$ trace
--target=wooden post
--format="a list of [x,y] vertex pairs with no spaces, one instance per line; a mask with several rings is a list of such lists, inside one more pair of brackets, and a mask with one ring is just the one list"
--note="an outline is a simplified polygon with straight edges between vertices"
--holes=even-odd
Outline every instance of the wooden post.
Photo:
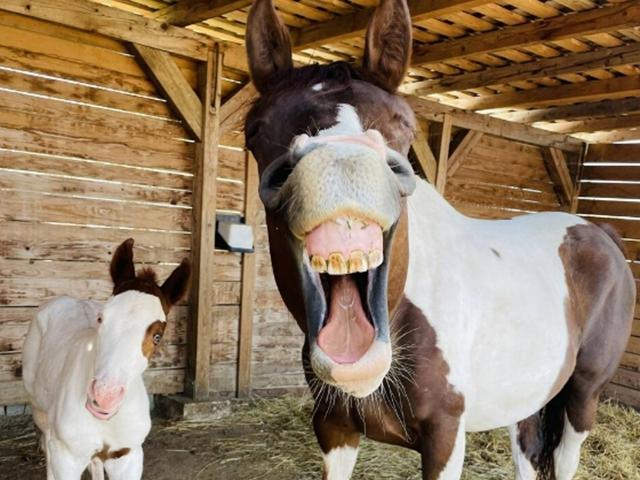
[[416,135],[412,144],[412,148],[418,162],[427,180],[434,186],[436,182],[437,162],[428,142],[428,126],[424,120],[417,119],[416,128]]
[[194,169],[193,204],[192,260],[193,264],[191,296],[192,315],[187,337],[188,341],[187,375],[185,389],[186,393],[196,400],[208,399],[209,391],[211,335],[210,330],[213,295],[215,227],[219,125],[219,116],[221,97],[222,55],[217,44],[209,53],[206,62],[199,66],[199,89],[203,107],[202,112],[203,116],[201,141],[196,145],[196,156]]
[[[254,292],[256,269],[256,253],[244,253],[242,263],[242,279],[240,313],[238,355],[237,388],[237,397],[247,397],[251,390],[251,375],[253,318]],[[245,223],[251,226],[255,232],[256,219],[258,212],[258,180],[257,165],[255,160],[247,151],[246,158],[245,197]]]
[[452,123],[452,119],[449,114],[445,114],[443,119],[442,130],[440,141],[438,164],[436,180],[436,189],[440,194],[444,195],[448,170],[449,146],[451,137]]

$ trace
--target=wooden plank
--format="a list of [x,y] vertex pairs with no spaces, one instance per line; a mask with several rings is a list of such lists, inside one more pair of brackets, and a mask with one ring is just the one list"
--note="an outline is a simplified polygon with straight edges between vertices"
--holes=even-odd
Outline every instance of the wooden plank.
[[215,235],[215,225],[219,126],[220,90],[222,71],[222,53],[216,48],[210,52],[206,63],[201,66],[200,75],[200,95],[203,108],[202,112],[203,118],[202,139],[197,146],[194,173],[193,232],[192,237],[193,267],[191,293],[191,304],[193,308],[193,328],[189,329],[188,381],[184,388],[194,400],[203,400],[209,397],[210,361],[210,322],[207,314],[212,285],[215,278],[213,270]]
[[640,184],[632,183],[599,183],[581,182],[580,195],[582,197],[602,197],[628,199],[640,199]]
[[458,75],[447,75],[436,78],[410,84],[402,91],[419,95],[425,95],[453,91],[460,91],[494,85],[502,85],[508,83],[580,72],[595,69],[631,64],[640,62],[640,42],[618,47],[601,49],[549,58],[543,58],[525,63],[510,64],[502,67],[490,68],[475,72],[465,72]]
[[[587,120],[548,124],[540,127],[553,131],[565,133],[592,132],[599,131],[625,129],[640,127],[640,114],[630,114],[627,115],[609,118],[603,118]],[[636,101],[640,104],[640,99]]]
[[471,98],[467,97],[451,101],[447,100],[447,104],[460,108],[474,110],[482,110],[520,106],[534,106],[555,105],[600,99],[604,96],[608,99],[635,96],[640,96],[640,75],[633,75],[601,80],[593,80],[556,86],[538,88],[492,95],[487,95]]
[[419,120],[416,124],[416,128],[415,137],[411,147],[422,170],[424,177],[434,186],[436,182],[437,166],[437,162],[428,142],[425,125],[422,125]]
[[541,129],[480,114],[465,111],[413,96],[406,96],[407,100],[417,114],[429,120],[440,121],[445,113],[451,114],[453,125],[466,129],[479,131],[508,139],[535,145],[558,148],[562,150],[577,153],[581,151],[583,143],[567,136],[546,131]]
[[180,28],[117,9],[104,6],[80,0],[4,0],[0,5],[0,9],[96,33],[126,41],[144,45],[202,61],[206,60],[212,41],[205,36]]
[[574,133],[572,136],[586,142],[591,144],[598,143],[619,143],[623,142],[636,144],[640,142],[640,129],[636,128],[632,128],[630,129],[623,129],[611,131],[587,133]]
[[171,5],[161,9],[151,14],[151,18],[161,22],[182,27],[201,22],[208,19],[221,16],[232,11],[241,9],[250,5],[253,1],[249,0],[182,0]]
[[473,131],[469,131],[465,136],[449,159],[448,166],[447,176],[452,177],[468,157],[469,154],[481,139],[484,134],[481,132]]
[[628,202],[620,201],[620,202],[601,200],[590,200],[580,199],[578,211],[582,214],[608,215],[617,216],[640,217],[640,202]]
[[640,219],[631,220],[615,218],[602,218],[583,213],[582,215],[585,219],[597,224],[606,223],[614,227],[623,238],[640,239]]
[[603,395],[604,397],[613,399],[631,407],[640,408],[640,397],[638,390],[625,386],[618,385],[610,382],[605,388]]
[[[237,397],[248,397],[251,391],[251,374],[253,339],[254,292],[256,271],[256,253],[244,253],[242,264],[242,284],[240,310],[238,354]],[[245,214],[245,223],[255,229],[257,214],[259,208],[258,187],[259,181],[256,161],[247,151],[246,160],[247,165],[246,169],[245,194],[246,201]]]
[[[292,32],[293,48],[299,50],[342,41],[346,39],[363,35],[374,9],[357,10],[351,14],[343,15],[322,23],[312,25]],[[488,3],[487,0],[408,0],[408,5],[413,23],[437,17],[465,9]]]
[[596,144],[594,145],[590,145],[588,151],[585,161],[588,162],[623,162],[640,163],[640,145],[630,144],[619,144],[615,145],[607,144]]
[[546,122],[565,119],[570,120],[593,117],[605,117],[614,116],[631,113],[640,112],[640,103],[637,98],[631,98],[627,99],[607,100],[603,101],[555,107],[527,110],[521,110],[509,112],[500,112],[495,114],[506,120],[525,123]]
[[640,156],[637,165],[614,166],[610,166],[594,164],[587,165],[583,168],[582,175],[582,180],[597,180],[620,181],[640,181]]
[[545,164],[550,177],[556,188],[561,205],[568,206],[572,204],[574,193],[574,183],[566,163],[566,159],[562,151],[553,148],[544,151]]
[[158,87],[163,93],[185,126],[196,139],[200,141],[202,134],[202,103],[184,77],[174,61],[168,53],[159,50],[134,43],[132,47],[136,53],[138,58]]
[[435,45],[426,45],[416,48],[412,60],[413,65],[438,62],[478,54],[554,41],[635,26],[640,15],[640,6],[635,0],[614,5],[526,23],[521,25],[509,26],[496,30],[439,43]]
[[248,83],[239,90],[233,94],[233,96],[225,101],[221,108],[220,123],[221,135],[232,130],[237,130],[244,131],[244,120],[247,113],[257,97],[257,93],[252,83]]
[[447,180],[449,149],[451,140],[452,120],[450,115],[445,114],[442,125],[438,158],[438,164],[436,180],[436,190],[442,195],[444,195]]

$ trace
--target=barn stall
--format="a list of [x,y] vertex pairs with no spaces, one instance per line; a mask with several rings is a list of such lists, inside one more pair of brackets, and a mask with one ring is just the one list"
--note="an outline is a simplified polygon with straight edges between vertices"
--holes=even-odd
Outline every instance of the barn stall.
[[[178,394],[178,404],[206,405],[205,401],[306,391],[300,361],[301,333],[281,302],[271,273],[264,215],[257,196],[255,163],[245,151],[241,121],[256,94],[248,80],[243,43],[249,1],[67,0],[4,0],[0,6],[0,204],[0,405],[21,405],[26,399],[21,380],[21,345],[36,307],[51,296],[69,294],[102,300],[110,294],[108,263],[114,248],[126,237],[136,238],[136,260],[165,276],[187,255],[195,266],[190,298],[171,313],[169,330],[145,377],[150,392],[165,398]],[[506,218],[533,211],[565,210],[614,225],[623,234],[633,275],[640,277],[640,52],[640,6],[636,1],[520,0],[500,1],[410,1],[414,30],[414,53],[411,69],[402,89],[420,118],[411,156],[417,173],[431,181],[460,211],[477,218]],[[376,1],[275,0],[280,14],[292,32],[297,64],[361,59],[364,29]],[[627,353],[607,393],[628,405],[640,407],[640,319],[636,319]],[[235,253],[215,247],[215,214],[237,215],[254,230],[255,253]]]

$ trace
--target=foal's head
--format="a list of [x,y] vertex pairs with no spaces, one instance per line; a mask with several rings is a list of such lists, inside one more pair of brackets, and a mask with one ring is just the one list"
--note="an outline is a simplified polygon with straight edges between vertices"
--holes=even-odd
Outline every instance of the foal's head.
[[157,283],[155,273],[149,269],[145,269],[136,275],[133,263],[133,239],[128,239],[117,248],[112,259],[110,271],[114,285],[113,294],[105,304],[97,320],[96,361],[94,375],[88,388],[86,407],[97,419],[107,419],[115,414],[122,403],[131,380],[143,373],[156,347],[162,338],[166,325],[166,317],[171,307],[181,299],[186,290],[191,267],[185,258],[160,287]]
[[382,0],[372,17],[367,32],[363,66],[359,68],[342,62],[294,68],[288,31],[277,16],[271,0],[255,0],[249,17],[247,31],[247,48],[252,79],[260,95],[246,119],[246,143],[258,162],[260,177],[260,196],[266,208],[274,273],[284,300],[306,333],[312,367],[316,377],[355,396],[363,397],[377,389],[390,367],[389,311],[399,302],[402,285],[387,286],[391,274],[399,285],[405,279],[395,271],[403,270],[394,240],[407,196],[415,187],[414,175],[406,156],[413,138],[415,120],[409,105],[395,93],[405,74],[410,59],[411,23],[405,0]]

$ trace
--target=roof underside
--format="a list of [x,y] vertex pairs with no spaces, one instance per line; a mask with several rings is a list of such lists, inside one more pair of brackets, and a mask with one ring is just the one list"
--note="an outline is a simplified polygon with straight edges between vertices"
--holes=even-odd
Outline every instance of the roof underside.
[[[478,0],[409,0],[413,20],[414,50],[411,70],[402,88],[404,92],[463,109],[471,110],[573,136],[591,142],[611,142],[640,139],[640,2],[616,0],[514,0],[493,2]],[[274,0],[279,13],[292,32],[296,60],[303,64],[341,60],[358,61],[362,56],[364,44],[363,35],[371,10],[378,0]],[[126,10],[194,30],[236,47],[229,54],[241,55],[250,0],[92,0],[95,2]]]

